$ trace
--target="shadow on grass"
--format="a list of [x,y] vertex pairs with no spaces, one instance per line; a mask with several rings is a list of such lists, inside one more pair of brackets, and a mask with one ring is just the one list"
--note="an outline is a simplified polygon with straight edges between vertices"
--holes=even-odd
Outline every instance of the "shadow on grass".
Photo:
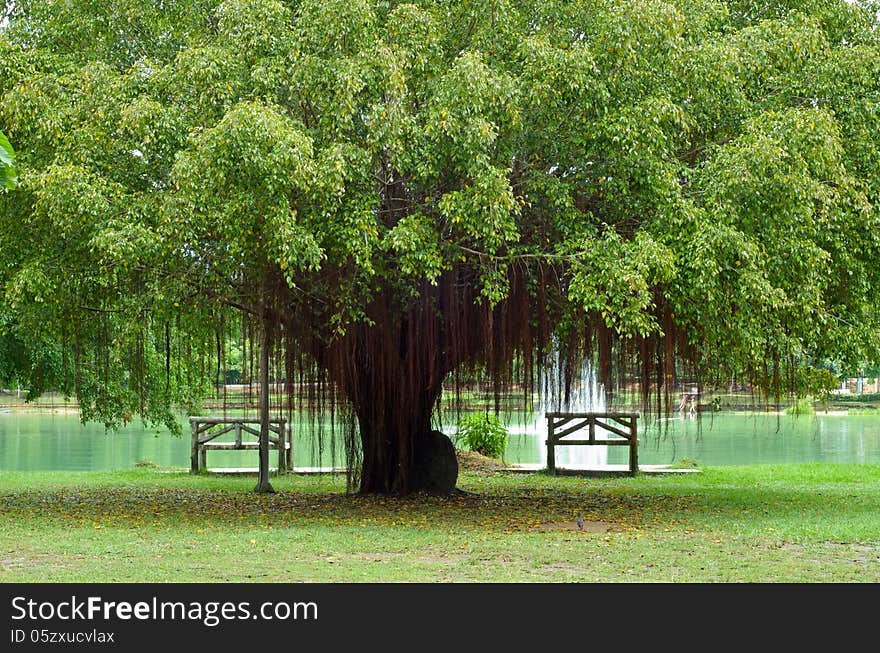
[[239,526],[272,524],[329,527],[353,525],[389,525],[427,529],[479,528],[485,531],[534,531],[547,524],[573,524],[577,514],[591,522],[607,524],[610,530],[624,531],[678,522],[710,523],[748,519],[757,522],[791,519],[793,515],[802,515],[812,520],[839,520],[843,514],[852,519],[869,518],[876,512],[877,484],[864,488],[857,483],[806,482],[795,478],[768,485],[748,481],[742,484],[716,483],[711,477],[697,481],[666,482],[635,479],[582,480],[535,476],[466,476],[462,483],[467,492],[448,497],[414,495],[404,498],[345,494],[344,478],[281,477],[274,481],[279,492],[273,495],[257,495],[248,491],[253,480],[165,474],[153,470],[130,473],[118,484],[89,485],[88,481],[73,485],[26,488],[6,485],[0,492],[0,519],[33,520],[56,526],[89,524],[166,527],[189,526],[216,529]]

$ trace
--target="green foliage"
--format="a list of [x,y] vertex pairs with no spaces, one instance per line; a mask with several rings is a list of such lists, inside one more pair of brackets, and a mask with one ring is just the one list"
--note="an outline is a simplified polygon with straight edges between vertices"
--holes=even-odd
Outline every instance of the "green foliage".
[[[772,377],[795,380],[796,389],[820,397],[828,379],[797,377],[806,361],[834,359],[844,367],[880,359],[880,174],[880,35],[872,9],[846,2],[661,1],[619,2],[429,2],[226,0],[174,0],[162,3],[31,0],[16,4],[0,37],[0,123],[16,145],[18,187],[0,195],[0,310],[13,315],[15,342],[62,354],[57,376],[83,400],[86,415],[116,423],[140,412],[164,422],[170,406],[194,406],[218,372],[210,359],[237,311],[256,314],[268,298],[285,310],[291,330],[328,343],[358,324],[370,323],[372,301],[390,295],[407,311],[409,299],[455,270],[490,308],[502,308],[514,292],[513,273],[551,277],[553,297],[531,296],[532,307],[547,311],[552,324],[601,323],[621,337],[665,337],[667,316],[687,342],[675,344],[717,378],[748,377],[769,391]],[[10,185],[11,147],[0,139],[1,186]]]
[[0,188],[10,189],[14,188],[17,181],[17,177],[14,158],[15,154],[13,148],[4,134],[0,131]]
[[467,449],[492,458],[502,458],[507,444],[507,430],[503,423],[496,415],[486,412],[465,414],[459,421],[456,439],[457,443],[463,444]]
[[815,415],[815,409],[813,397],[800,397],[795,399],[791,406],[787,407],[784,411],[786,415]]
[[796,369],[795,374],[794,390],[801,396],[812,397],[817,397],[821,401],[827,401],[831,392],[839,387],[839,379],[833,372],[827,369],[808,366],[801,366]]

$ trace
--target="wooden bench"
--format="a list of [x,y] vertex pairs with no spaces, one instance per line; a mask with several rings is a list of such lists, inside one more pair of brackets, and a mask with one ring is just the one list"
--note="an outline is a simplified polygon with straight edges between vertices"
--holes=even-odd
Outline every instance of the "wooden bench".
[[[191,473],[197,473],[207,469],[206,456],[208,450],[259,450],[260,418],[245,418],[210,416],[189,417],[191,432]],[[286,418],[271,418],[269,427],[270,431],[269,442],[270,449],[278,449],[278,469],[279,473],[292,469],[292,449],[291,432]],[[228,432],[234,432],[234,441],[214,442],[216,438]],[[242,441],[245,433],[256,437],[258,441]]]
[[[547,468],[549,473],[556,474],[555,446],[591,445],[629,446],[629,473],[635,476],[638,472],[638,446],[637,427],[638,413],[610,413],[606,412],[580,413],[551,412],[546,414],[548,430],[547,444]],[[564,439],[580,431],[586,427],[588,431],[588,439]],[[597,428],[604,432],[598,438],[596,432]],[[620,437],[611,437],[607,434],[613,434]]]

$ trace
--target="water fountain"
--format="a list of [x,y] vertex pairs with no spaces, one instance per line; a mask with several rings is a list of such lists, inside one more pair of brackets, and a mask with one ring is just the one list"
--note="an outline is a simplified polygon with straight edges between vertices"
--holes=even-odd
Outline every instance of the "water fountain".
[[[547,458],[546,442],[547,436],[547,421],[545,416],[546,412],[601,412],[606,410],[605,388],[598,381],[596,372],[590,361],[585,361],[576,369],[569,392],[568,403],[564,401],[565,395],[562,369],[558,353],[554,351],[540,377],[538,396],[531,422],[523,425],[511,425],[508,429],[510,438],[523,438],[532,441],[525,448],[536,452],[539,462],[528,467],[546,468]],[[557,447],[555,456],[557,467],[576,469],[595,469],[608,464],[608,446],[602,445]]]

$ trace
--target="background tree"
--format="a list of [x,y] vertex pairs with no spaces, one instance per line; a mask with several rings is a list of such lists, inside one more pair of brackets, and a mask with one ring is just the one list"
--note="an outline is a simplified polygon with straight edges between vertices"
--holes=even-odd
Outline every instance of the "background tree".
[[346,444],[352,478],[363,492],[450,491],[456,479],[454,450],[433,421],[444,386],[474,375],[489,379],[498,391],[516,382],[529,394],[550,352],[560,352],[564,390],[582,360],[593,359],[610,394],[620,380],[637,380],[645,402],[670,395],[684,370],[703,383],[742,377],[769,394],[795,387],[799,370],[821,359],[874,359],[878,350],[878,132],[880,86],[877,17],[873,7],[829,0],[802,3],[705,0],[416,2],[238,0],[164,3],[161,9],[131,1],[53,3],[35,0],[15,3],[0,42],[0,119],[20,146],[21,189],[2,197],[3,286],[17,322],[60,345],[86,416],[112,420],[136,413],[173,424],[172,406],[193,403],[221,366],[223,331],[242,313],[261,335],[264,378],[274,357],[288,379],[315,382],[309,406],[340,405],[348,417]]

